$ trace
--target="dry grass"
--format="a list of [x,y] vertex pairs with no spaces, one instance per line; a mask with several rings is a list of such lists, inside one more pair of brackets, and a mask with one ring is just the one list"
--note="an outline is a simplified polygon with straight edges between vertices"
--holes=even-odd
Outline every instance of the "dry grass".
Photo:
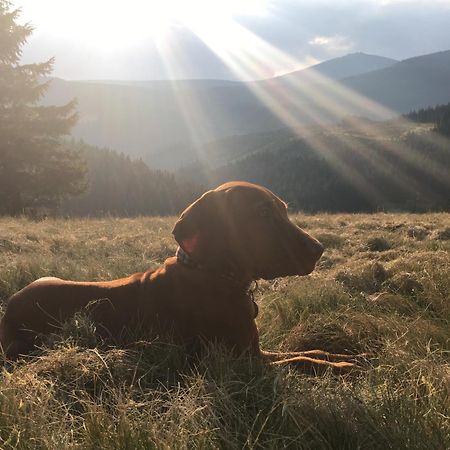
[[[186,359],[183,349],[164,342],[147,342],[128,350],[108,347],[97,339],[87,318],[77,317],[32,356],[3,367],[0,383],[0,449],[184,449],[237,448],[374,449],[450,449],[450,233],[450,214],[406,215],[320,215],[312,216],[296,215],[293,220],[323,241],[327,249],[316,271],[309,277],[261,282],[257,297],[260,308],[259,325],[263,347],[270,349],[299,350],[318,348],[340,352],[370,352],[366,370],[353,378],[307,377],[285,368],[273,368],[247,358],[235,359],[223,349],[213,347],[196,365]],[[112,279],[159,264],[175,251],[176,245],[169,233],[174,220],[158,218],[32,221],[0,218],[0,297],[1,301],[37,277],[50,275],[76,279]]]

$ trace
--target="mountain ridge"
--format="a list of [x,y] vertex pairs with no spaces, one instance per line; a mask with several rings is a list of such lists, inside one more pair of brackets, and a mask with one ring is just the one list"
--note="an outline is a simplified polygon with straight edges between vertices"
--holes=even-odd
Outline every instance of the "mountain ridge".
[[[409,58],[398,63],[383,57],[361,53],[347,55],[321,63],[323,68],[342,64],[356,59],[360,61],[373,58],[373,65],[386,65],[386,67],[337,80],[328,80],[321,75],[320,82],[306,84],[297,81],[293,83],[280,81],[280,77],[258,82],[240,82],[221,80],[140,81],[127,84],[108,82],[54,80],[45,99],[45,104],[62,104],[77,96],[80,120],[73,133],[74,137],[83,139],[90,144],[112,148],[135,157],[142,157],[154,167],[175,168],[192,160],[198,146],[224,138],[281,129],[287,126],[301,127],[306,125],[335,122],[349,115],[356,115],[383,120],[409,111],[450,101],[450,50]],[[383,105],[380,111],[373,110],[370,103]],[[357,103],[352,97],[352,91],[360,97]],[[286,122],[286,117],[294,118],[294,124]]]
[[290,78],[308,77],[308,72],[312,78],[315,72],[329,79],[338,80],[351,76],[355,76],[359,75],[387,67],[399,62],[398,60],[377,55],[369,54],[362,52],[355,52],[343,56],[320,62],[301,70],[291,72],[273,78],[279,81],[286,80]]

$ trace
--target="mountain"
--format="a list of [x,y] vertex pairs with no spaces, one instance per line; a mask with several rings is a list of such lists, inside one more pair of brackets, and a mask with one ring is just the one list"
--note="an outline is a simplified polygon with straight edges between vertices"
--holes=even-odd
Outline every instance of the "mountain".
[[175,147],[186,148],[223,137],[260,131],[265,128],[272,129],[283,125],[270,110],[262,105],[245,83],[212,83],[208,80],[193,83],[179,82],[149,82],[144,85],[89,82],[77,82],[54,79],[45,99],[46,104],[61,104],[77,97],[80,120],[73,132],[74,137],[80,138],[93,145],[121,150],[132,156],[144,158],[154,165],[158,165],[158,154],[168,152]]
[[[321,76],[327,71],[319,68],[315,75],[308,69],[292,75],[267,81],[266,91],[276,92],[279,98],[284,98],[284,104],[289,106],[288,112],[296,116],[301,122],[335,122],[348,115],[356,115],[378,120],[385,120],[400,114],[450,101],[450,50],[406,59],[372,71],[335,80]],[[332,60],[322,64],[331,69],[327,73],[332,74],[332,67],[339,67],[339,61]],[[349,55],[347,62],[358,60],[362,55]]]
[[343,80],[342,84],[354,92],[373,100],[395,112],[404,113],[417,109],[444,103],[450,102],[450,50],[407,59],[386,68]]
[[140,87],[141,88],[159,89],[163,88],[188,89],[202,90],[217,87],[223,87],[236,86],[241,83],[237,81],[208,79],[190,79],[186,80],[174,80],[176,81],[168,80],[93,80],[77,81],[82,83],[84,82],[91,83],[115,85]]
[[54,80],[45,99],[46,104],[61,104],[75,97],[78,99],[79,121],[73,132],[74,137],[83,139],[90,144],[119,150],[134,157],[142,157],[151,167],[173,169],[188,164],[197,159],[197,154],[208,150],[208,142],[236,137],[231,146],[236,153],[238,136],[282,129],[288,127],[295,129],[308,125],[337,122],[349,114],[382,120],[416,109],[450,101],[450,50],[397,62],[386,58],[358,53],[324,62],[308,69],[272,79],[255,82],[237,82],[213,80],[147,81],[74,81]]
[[329,60],[312,66],[302,70],[289,73],[275,78],[275,80],[281,81],[300,80],[310,82],[314,82],[317,76],[325,77],[330,80],[340,80],[347,77],[356,76],[372,71],[386,68],[393,65],[398,62],[397,60],[375,55],[370,55],[360,52],[358,52]]

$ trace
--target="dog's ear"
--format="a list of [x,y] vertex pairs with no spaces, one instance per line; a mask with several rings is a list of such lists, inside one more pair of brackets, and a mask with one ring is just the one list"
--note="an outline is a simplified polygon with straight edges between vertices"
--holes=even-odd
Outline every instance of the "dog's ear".
[[221,216],[220,193],[215,191],[208,191],[192,204],[183,212],[173,228],[172,233],[180,246],[184,251],[200,262],[204,261],[207,253],[214,253],[215,241],[222,238],[223,230],[217,230],[221,222]]

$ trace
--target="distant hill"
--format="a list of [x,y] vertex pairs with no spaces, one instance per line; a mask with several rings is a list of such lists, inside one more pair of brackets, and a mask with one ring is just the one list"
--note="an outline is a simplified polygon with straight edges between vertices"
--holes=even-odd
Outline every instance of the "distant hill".
[[450,102],[450,50],[407,59],[386,68],[343,80],[342,85],[397,112],[404,113],[412,110],[444,103]]
[[[256,134],[290,127],[300,128],[306,125],[336,122],[349,115],[365,116],[374,119],[386,119],[397,114],[450,101],[450,51],[413,58],[399,62],[373,55],[354,54],[324,62],[309,69],[268,80],[247,83],[215,80],[147,81],[67,81],[55,79],[45,99],[46,104],[60,104],[77,96],[80,120],[73,134],[91,144],[120,150],[134,157],[142,157],[151,167],[173,169],[190,163],[197,158],[197,152],[207,151],[209,142],[227,139],[239,139],[240,135]],[[313,69],[327,78],[310,80]],[[365,97],[369,98],[373,103],[366,102]],[[373,106],[378,102],[383,108]]]
[[203,79],[194,79],[190,80],[178,80],[174,81],[170,80],[93,80],[77,81],[81,83],[90,83],[103,84],[127,86],[137,87],[141,88],[158,89],[164,88],[165,89],[192,89],[203,90],[218,87],[225,87],[236,86],[240,84],[240,82],[227,80]]
[[369,72],[389,67],[398,62],[397,60],[375,55],[369,55],[364,53],[358,52],[329,60],[299,71],[292,72],[275,78],[275,80],[280,81],[301,80],[307,82],[314,82],[316,75],[318,74],[331,80],[340,80],[347,77],[356,76]]
[[245,83],[225,83],[218,86],[210,81],[190,83],[180,82],[147,82],[145,86],[133,84],[125,85],[112,83],[84,82],[72,82],[56,79],[52,83],[45,100],[46,104],[61,104],[75,97],[78,99],[79,121],[73,132],[74,137],[80,138],[93,145],[104,146],[122,151],[134,157],[143,157],[153,165],[158,165],[157,154],[168,151],[174,147],[186,148],[226,136],[258,132],[265,128],[271,129],[283,126],[273,113],[259,102]]

